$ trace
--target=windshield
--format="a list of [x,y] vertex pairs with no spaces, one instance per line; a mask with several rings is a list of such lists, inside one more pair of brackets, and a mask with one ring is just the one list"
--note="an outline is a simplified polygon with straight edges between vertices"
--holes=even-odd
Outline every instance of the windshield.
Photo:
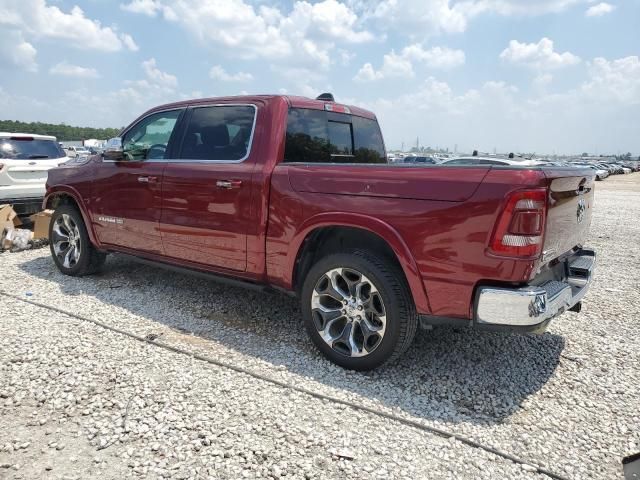
[[52,140],[47,140],[33,139],[29,137],[21,138],[16,137],[14,138],[4,138],[0,139],[0,158],[11,159],[23,159],[28,160],[30,159],[61,158],[66,156],[56,141]]

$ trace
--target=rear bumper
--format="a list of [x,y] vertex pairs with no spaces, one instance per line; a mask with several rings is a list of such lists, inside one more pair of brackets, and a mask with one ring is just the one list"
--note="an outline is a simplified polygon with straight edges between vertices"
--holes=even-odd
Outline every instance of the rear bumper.
[[517,288],[485,287],[480,287],[476,293],[474,322],[476,326],[519,331],[537,331],[544,330],[551,319],[563,313],[578,304],[587,292],[593,277],[596,261],[595,251],[587,249],[581,249],[566,260],[567,274],[563,280],[551,280],[540,285]]

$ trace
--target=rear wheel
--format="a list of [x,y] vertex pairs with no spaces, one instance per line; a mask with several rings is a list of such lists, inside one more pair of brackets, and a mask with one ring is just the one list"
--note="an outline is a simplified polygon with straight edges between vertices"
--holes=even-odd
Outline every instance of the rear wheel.
[[305,326],[313,342],[329,360],[348,369],[361,370],[371,370],[400,356],[409,346],[414,338],[417,326],[417,316],[406,280],[398,267],[366,251],[357,251],[347,254],[333,254],[322,259],[311,268],[302,289],[302,309]]
[[50,250],[54,261],[59,270],[66,275],[79,276],[95,273],[105,262],[106,254],[97,251],[91,243],[81,214],[73,205],[63,204],[56,209],[52,216],[49,231]]

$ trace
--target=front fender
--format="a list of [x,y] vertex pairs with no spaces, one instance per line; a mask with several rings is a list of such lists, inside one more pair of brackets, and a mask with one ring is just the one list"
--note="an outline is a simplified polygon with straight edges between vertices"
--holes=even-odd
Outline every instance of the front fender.
[[387,243],[396,256],[399,262],[407,280],[418,312],[426,314],[431,312],[427,296],[421,276],[414,258],[403,239],[393,227],[385,222],[376,218],[361,214],[340,212],[327,212],[310,217],[300,227],[290,243],[291,247],[288,251],[286,271],[289,277],[285,281],[292,286],[296,260],[304,241],[313,230],[324,227],[342,227],[359,228],[377,235]]
[[83,218],[90,240],[94,246],[99,248],[100,244],[94,230],[90,214],[83,201],[81,196],[76,189],[68,185],[57,185],[48,188],[42,204],[44,210],[52,207],[53,199],[57,196],[68,196],[75,202]]

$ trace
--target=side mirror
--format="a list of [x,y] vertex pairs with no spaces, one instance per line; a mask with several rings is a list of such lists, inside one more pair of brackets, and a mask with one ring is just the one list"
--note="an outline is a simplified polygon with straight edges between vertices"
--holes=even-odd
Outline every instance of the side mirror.
[[125,161],[122,140],[120,137],[116,137],[109,140],[103,153],[103,158],[113,161]]

